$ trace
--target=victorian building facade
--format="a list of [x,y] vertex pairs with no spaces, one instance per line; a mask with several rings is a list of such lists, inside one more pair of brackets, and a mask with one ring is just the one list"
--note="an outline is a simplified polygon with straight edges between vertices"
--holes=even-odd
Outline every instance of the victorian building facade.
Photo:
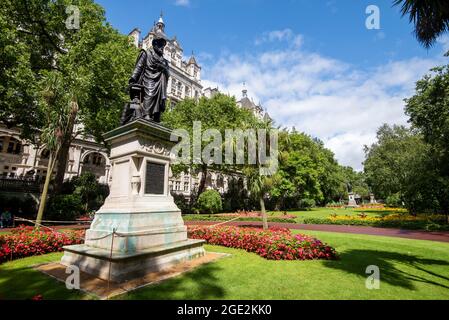
[[[0,124],[0,178],[5,179],[21,179],[34,180],[37,182],[43,181],[47,173],[47,169],[49,157],[49,153],[45,146],[36,145],[20,138],[20,130],[15,128],[8,128]],[[97,143],[93,138],[86,136],[77,138],[73,141],[69,150],[69,158],[65,175],[65,179],[70,179],[85,172],[90,172],[94,174],[99,182],[104,184],[108,183],[110,175],[110,164],[108,156],[108,151],[102,145]]]

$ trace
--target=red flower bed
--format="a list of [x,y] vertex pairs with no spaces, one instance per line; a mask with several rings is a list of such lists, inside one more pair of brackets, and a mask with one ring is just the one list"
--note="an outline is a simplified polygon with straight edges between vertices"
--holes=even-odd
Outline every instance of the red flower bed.
[[338,259],[338,255],[335,249],[312,237],[300,234],[296,235],[292,235],[290,229],[274,228],[266,231],[254,228],[220,227],[213,228],[207,227],[198,227],[194,226],[189,228],[189,238],[194,239],[203,239],[208,243],[214,245],[218,245],[232,248],[243,249],[249,252],[253,252],[269,260],[311,260],[318,259],[333,260]]
[[37,231],[30,227],[23,227],[23,226],[15,230],[11,234],[0,236],[0,263],[11,260],[38,255],[61,251],[64,246],[76,244],[81,244],[83,241],[84,231],[72,231],[65,233],[56,232],[48,230],[43,230]]

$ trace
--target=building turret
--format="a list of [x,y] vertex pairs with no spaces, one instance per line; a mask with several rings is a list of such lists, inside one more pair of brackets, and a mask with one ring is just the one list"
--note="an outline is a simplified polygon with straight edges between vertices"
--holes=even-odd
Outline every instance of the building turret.
[[155,26],[156,28],[157,29],[163,32],[164,34],[165,32],[165,24],[163,18],[163,14],[162,11],[159,19]]
[[193,51],[192,54],[187,64],[187,68],[190,75],[194,78],[198,80],[200,79],[200,74],[201,68],[198,64],[196,60]]
[[136,28],[134,28],[129,34],[130,39],[131,37],[132,42],[135,47],[139,47],[140,45],[140,39],[141,33],[140,29]]

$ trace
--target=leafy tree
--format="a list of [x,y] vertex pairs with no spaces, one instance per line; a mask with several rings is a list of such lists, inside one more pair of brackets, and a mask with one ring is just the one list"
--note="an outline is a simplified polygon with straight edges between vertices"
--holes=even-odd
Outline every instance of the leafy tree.
[[[0,41],[15,44],[15,48],[6,47],[9,54],[5,56],[8,62],[6,71],[0,75],[7,85],[8,90],[5,94],[8,99],[4,100],[7,106],[0,114],[2,121],[22,128],[24,137],[33,140],[40,135],[40,129],[47,126],[47,108],[41,109],[39,101],[53,79],[58,78],[58,87],[51,89],[61,91],[58,96],[70,95],[70,103],[77,103],[75,119],[84,125],[76,127],[80,130],[74,131],[75,121],[69,130],[57,130],[62,135],[59,140],[61,144],[56,165],[55,188],[56,193],[62,184],[67,163],[68,151],[72,140],[79,134],[92,135],[101,141],[101,133],[119,124],[120,111],[126,99],[127,78],[131,72],[137,52],[126,36],[121,35],[106,22],[103,8],[91,0],[30,0],[20,1],[4,0],[0,13],[0,22],[7,32]],[[80,13],[79,29],[67,29],[66,22],[69,17],[67,10],[70,6],[76,6]],[[53,99],[54,104],[50,108],[61,108],[60,104],[67,101]],[[34,84],[44,84],[41,87]]]
[[[322,153],[322,169],[319,178],[321,189],[323,196],[323,200],[318,204],[325,205],[331,202],[337,202],[343,199],[347,199],[347,182],[351,180],[347,178],[345,174],[346,173],[345,168],[338,164],[332,151],[328,149],[324,148],[324,144],[321,142],[319,142],[319,146]],[[352,185],[357,184],[353,180]]]
[[427,75],[421,80],[417,82],[415,95],[406,101],[406,114],[410,116],[410,122],[415,129],[421,134],[425,142],[429,147],[429,164],[427,169],[430,174],[435,176],[433,187],[437,189],[436,191],[439,203],[443,211],[449,214],[449,65],[446,66],[435,68],[432,73]]
[[280,156],[279,154],[279,171],[278,176],[279,182],[272,188],[271,195],[278,199],[278,208],[287,208],[285,201],[288,199],[295,199],[293,206],[297,206],[297,202],[302,199],[313,199],[319,202],[324,199],[320,183],[320,178],[324,169],[322,165],[323,156],[319,146],[316,141],[303,133],[282,131],[280,134],[279,141]]
[[431,170],[432,162],[429,156],[429,147],[424,141],[421,135],[410,129],[400,126],[392,126],[384,125],[379,130],[377,136],[378,142],[366,149],[365,173],[369,184],[377,195],[386,200],[395,199],[396,202],[404,202],[409,210],[414,213],[432,210],[437,211],[440,205],[436,204],[435,181],[435,175],[433,170]]
[[75,177],[72,182],[75,188],[74,193],[76,195],[80,198],[83,204],[86,213],[92,210],[97,210],[101,205],[104,201],[107,195],[105,192],[105,188],[98,182],[95,175],[91,173],[82,173],[79,177]]
[[[9,92],[3,93],[0,87],[0,94],[13,98],[5,100],[8,107],[0,115],[5,120],[12,124],[19,124],[24,130],[25,137],[34,140],[36,135],[51,153],[45,188],[47,190],[54,169],[56,169],[55,184],[56,193],[62,184],[66,167],[69,148],[73,139],[80,134],[93,136],[100,140],[102,133],[118,124],[121,109],[126,99],[127,78],[132,70],[137,52],[126,36],[121,35],[106,22],[104,10],[91,0],[31,0],[19,1],[5,0],[2,4],[0,23],[5,24],[5,28],[8,32],[0,41],[16,43],[17,49],[8,51],[5,61],[6,72],[0,76],[9,80],[8,88]],[[69,5],[76,5],[80,12],[80,27],[74,30],[67,28],[66,23],[68,16],[66,12]],[[23,97],[25,105],[11,102],[16,96]],[[24,74],[24,80],[16,83],[12,81],[19,74]],[[39,211],[39,220],[44,212],[42,207]],[[41,206],[45,207],[45,197],[42,197]],[[24,70],[18,70],[18,66],[22,65]],[[12,57],[17,53],[16,61]],[[78,122],[83,125],[75,126]]]
[[239,176],[238,177],[228,176],[228,188],[227,192],[223,196],[223,208],[225,212],[235,212],[243,208],[247,208],[246,201],[249,197],[248,196],[248,191],[244,188],[243,183],[243,177]]
[[314,203],[322,205],[335,201],[338,201],[347,196],[347,191],[346,184],[350,180],[344,168],[338,164],[333,153],[324,147],[324,143],[318,139],[314,139],[304,133],[300,133],[295,130],[290,131],[286,130],[282,130],[279,134],[279,170],[276,176],[275,182],[270,189],[270,196],[276,202],[275,209],[278,210],[304,207],[304,203]]
[[[36,87],[35,89],[36,76],[32,69],[32,65],[30,60],[32,54],[26,44],[17,41],[19,31],[9,23],[9,19],[5,12],[5,6],[0,8],[0,110],[0,121],[10,127],[19,126],[32,123],[36,117],[36,110],[25,106],[32,106],[36,96]],[[29,128],[21,126],[24,131]]]
[[[235,98],[222,94],[218,94],[210,99],[203,97],[196,101],[192,99],[186,99],[178,103],[172,110],[168,110],[163,116],[163,124],[174,129],[183,129],[188,132],[191,144],[191,155],[194,155],[193,147],[194,138],[193,134],[194,128],[194,122],[201,122],[201,134],[203,135],[206,130],[215,129],[219,131],[221,137],[226,137],[226,130],[230,129],[234,130],[239,129],[244,130],[253,127],[255,119],[251,112],[237,106]],[[171,166],[174,174],[179,174],[180,172],[201,173],[201,179],[198,190],[198,196],[205,191],[206,181],[208,173],[212,170],[231,173],[235,173],[238,167],[231,165],[206,163],[202,160],[197,162],[191,160],[189,164],[179,164]],[[222,152],[219,156],[225,163],[225,139],[223,139],[221,146]],[[205,141],[201,140],[201,151],[214,140]],[[214,150],[214,156],[216,155]]]

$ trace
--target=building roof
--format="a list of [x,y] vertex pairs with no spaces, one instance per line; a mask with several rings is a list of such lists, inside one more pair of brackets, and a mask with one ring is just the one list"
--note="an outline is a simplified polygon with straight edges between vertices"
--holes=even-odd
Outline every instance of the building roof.
[[199,66],[193,54],[192,55],[189,60],[188,62],[188,66],[189,65],[193,64],[196,65],[198,68]]
[[241,100],[237,102],[242,108],[249,110],[261,116],[263,115],[264,120],[271,120],[271,118],[267,112],[266,113],[260,103],[257,106],[252,99],[248,98],[248,96],[246,88],[242,91],[242,98]]
[[243,108],[247,109],[254,110],[257,108],[256,104],[247,97],[243,97],[239,102]]

